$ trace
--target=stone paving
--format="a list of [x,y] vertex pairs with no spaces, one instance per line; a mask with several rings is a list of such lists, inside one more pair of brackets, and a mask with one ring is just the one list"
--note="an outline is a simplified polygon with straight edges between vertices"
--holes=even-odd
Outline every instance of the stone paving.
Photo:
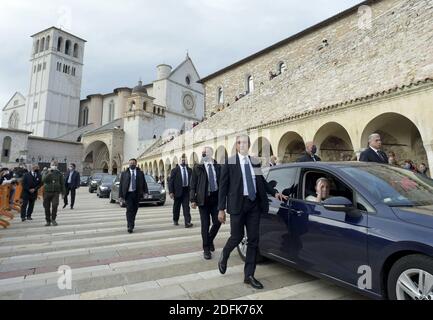
[[[192,210],[194,227],[190,229],[172,225],[171,210],[171,200],[163,207],[149,205],[140,207],[137,217],[135,234],[126,233],[125,210],[105,199],[98,199],[95,194],[89,194],[86,188],[81,188],[77,193],[77,204],[74,210],[59,208],[58,227],[44,227],[44,216],[41,201],[37,201],[33,221],[22,222],[17,215],[9,229],[0,230],[0,299],[153,299],[314,299],[366,299],[361,296],[343,288],[274,262],[267,262],[257,266],[256,276],[265,286],[265,290],[255,290],[243,283],[243,263],[235,251],[231,256],[226,275],[221,275],[217,269],[217,262],[222,248],[229,235],[229,224],[222,227],[215,243],[217,249],[212,260],[207,261],[202,258],[199,214],[197,210]],[[60,289],[58,283],[62,274],[58,273],[60,265],[71,267],[72,279],[70,288]]]

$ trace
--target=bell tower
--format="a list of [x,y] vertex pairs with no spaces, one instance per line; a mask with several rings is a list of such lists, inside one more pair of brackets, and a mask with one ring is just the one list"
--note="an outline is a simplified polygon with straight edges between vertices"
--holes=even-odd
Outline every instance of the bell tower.
[[31,66],[29,90],[26,101],[25,128],[35,135],[51,138],[56,138],[77,128],[78,124],[84,52],[85,40],[55,27],[52,27],[32,35],[33,43],[30,62]]

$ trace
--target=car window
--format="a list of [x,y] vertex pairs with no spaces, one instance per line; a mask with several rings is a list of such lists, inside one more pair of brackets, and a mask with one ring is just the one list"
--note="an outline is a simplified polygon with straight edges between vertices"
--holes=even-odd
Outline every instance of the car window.
[[146,183],[156,183],[155,179],[151,176],[149,175],[145,175]]
[[274,189],[290,198],[297,198],[298,180],[298,168],[281,168],[279,169],[270,170],[267,179],[268,184]]
[[306,171],[303,175],[303,182],[302,195],[304,200],[309,201],[316,202],[315,198],[317,197],[316,186],[318,180],[324,178],[328,181],[329,185],[329,193],[328,198],[333,197],[345,197],[354,203],[354,195],[352,190],[344,183],[338,178],[331,174],[326,172],[316,171]]
[[350,167],[341,169],[346,173],[355,179],[362,185],[368,186],[368,191],[379,201],[390,206],[428,206],[433,205],[433,180],[404,169],[392,166],[360,166],[358,167]]

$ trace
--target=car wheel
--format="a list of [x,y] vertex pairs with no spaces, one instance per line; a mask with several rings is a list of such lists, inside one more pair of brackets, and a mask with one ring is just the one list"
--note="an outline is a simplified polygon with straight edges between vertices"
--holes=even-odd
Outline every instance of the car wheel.
[[157,205],[160,206],[164,206],[165,205],[165,201],[161,202],[158,202]]
[[[242,260],[245,261],[246,259],[247,246],[248,242],[246,230],[244,230],[244,237],[237,247],[238,252]],[[256,262],[259,263],[264,261],[266,259],[260,253],[258,247],[257,249]]]
[[433,300],[433,258],[419,254],[407,256],[399,260],[394,264],[389,273],[387,286],[388,290],[388,298],[392,300]]
[[111,203],[115,203],[115,201],[112,197],[112,192],[110,192],[109,197],[109,202]]
[[93,193],[93,190],[89,188],[89,193]]

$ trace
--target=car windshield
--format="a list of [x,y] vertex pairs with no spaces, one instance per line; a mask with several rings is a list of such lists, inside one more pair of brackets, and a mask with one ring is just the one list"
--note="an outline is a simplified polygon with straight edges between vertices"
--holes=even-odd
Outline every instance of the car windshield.
[[145,175],[146,183],[156,183],[155,179],[151,176],[147,175]]
[[117,176],[108,175],[107,176],[103,176],[102,179],[102,183],[113,183],[113,182],[116,177]]
[[405,169],[391,166],[373,166],[351,167],[342,168],[343,171],[348,174],[363,185],[381,202],[390,206],[424,206],[433,205],[433,180]]
[[90,177],[86,176],[81,176],[81,180],[84,181],[85,181]]
[[104,175],[105,174],[97,174],[93,176],[92,179],[95,180],[101,180]]

